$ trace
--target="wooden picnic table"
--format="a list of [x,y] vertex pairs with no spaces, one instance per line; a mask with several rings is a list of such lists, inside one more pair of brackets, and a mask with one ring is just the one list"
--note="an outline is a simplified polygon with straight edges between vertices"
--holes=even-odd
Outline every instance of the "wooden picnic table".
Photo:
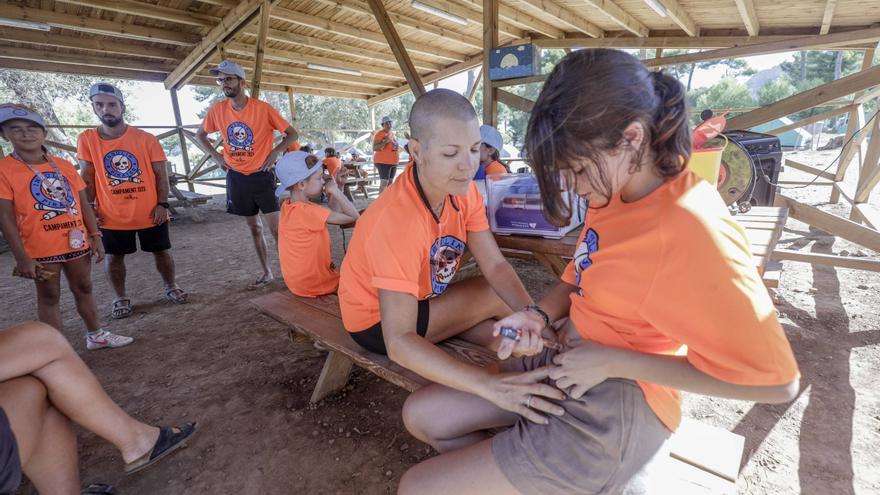
[[[755,264],[768,287],[777,287],[779,280],[778,276],[781,269],[781,264],[770,261],[770,256],[779,240],[788,217],[788,209],[779,207],[753,207],[749,212],[735,214],[734,219],[743,226],[751,246]],[[574,253],[581,231],[579,227],[560,239],[548,239],[540,237],[495,234],[495,240],[505,255],[513,257],[530,257],[535,259],[555,276],[560,276]]]

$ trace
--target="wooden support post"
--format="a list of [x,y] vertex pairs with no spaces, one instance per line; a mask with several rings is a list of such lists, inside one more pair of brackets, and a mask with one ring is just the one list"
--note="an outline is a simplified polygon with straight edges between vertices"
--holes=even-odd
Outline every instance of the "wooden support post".
[[528,99],[504,90],[496,89],[496,100],[508,106],[512,107],[527,113],[531,112],[535,102]]
[[295,104],[294,91],[292,87],[287,87],[287,91],[289,104],[290,120],[291,120],[290,124],[295,128],[297,127],[296,124],[297,117],[296,116],[296,109]]
[[790,217],[800,221],[831,234],[876,251],[880,251],[880,232],[806,204],[801,203],[784,195],[776,194],[776,206],[788,207]]
[[310,403],[315,403],[343,388],[347,383],[353,363],[351,359],[339,352],[331,350],[326,359],[310,399]]
[[480,81],[482,78],[483,70],[483,66],[481,65],[473,81],[473,84],[471,88],[469,88],[467,97],[469,101],[473,104],[475,100],[476,93],[479,86]]
[[[880,180],[880,116],[872,120],[870,126],[862,132],[866,133],[871,132],[871,137],[860,168],[858,184],[854,198],[854,205],[860,203],[866,203],[868,200],[872,191]],[[856,217],[857,213],[854,208],[852,217]]]
[[267,0],[263,0],[260,10],[260,21],[258,38],[256,43],[254,72],[251,87],[251,96],[255,99],[259,99],[260,91],[260,86],[262,78],[263,62],[266,45],[266,40],[269,27],[271,3]]
[[[865,125],[865,117],[863,105],[857,105],[849,112],[847,122],[847,130],[844,139],[844,145],[838,162],[837,171],[835,175],[835,182],[839,182],[843,180],[846,172],[856,153],[861,149],[861,145],[867,134],[867,130],[860,132],[858,136],[854,136],[855,132],[860,128]],[[874,49],[869,49],[864,52],[861,70],[865,70],[871,67],[875,51]],[[840,195],[837,188],[832,188],[830,202],[835,203],[839,202]],[[854,93],[854,100],[857,100],[864,92]]]
[[417,98],[426,92],[420,77],[413,64],[393,24],[380,0],[367,0],[372,11],[394,55],[403,74],[413,93]]
[[498,17],[500,0],[483,0],[483,108],[483,124],[493,126],[497,126],[497,91],[493,86],[489,77],[490,57],[491,51],[497,47],[499,43],[498,24]]
[[188,190],[194,193],[194,185],[192,181],[189,158],[187,148],[187,142],[184,133],[177,94],[177,89],[170,89],[170,93],[175,121],[178,132],[178,136],[181,149],[181,154],[183,161]]
[[221,60],[222,61],[227,59],[226,44],[225,42],[218,42],[217,45],[217,50]]
[[371,128],[370,126],[371,131],[376,129],[376,123],[375,106],[371,106],[370,109],[370,122]]

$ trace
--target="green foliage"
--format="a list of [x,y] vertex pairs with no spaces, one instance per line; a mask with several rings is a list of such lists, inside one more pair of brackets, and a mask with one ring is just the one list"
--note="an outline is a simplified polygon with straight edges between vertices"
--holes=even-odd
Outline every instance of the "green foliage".
[[771,104],[798,93],[798,89],[786,78],[777,78],[764,86],[759,92],[757,98],[759,105],[763,106]]
[[701,110],[708,108],[720,109],[729,108],[742,108],[755,106],[756,102],[745,85],[732,77],[725,77],[717,84],[700,92],[700,94],[695,98],[694,109]]
[[836,60],[839,56],[841,68],[840,76],[845,76],[854,73],[860,69],[863,57],[862,52],[854,51],[803,51],[795,54],[793,60],[781,63],[782,70],[795,85],[811,80],[816,85],[827,83],[835,80],[835,72]]

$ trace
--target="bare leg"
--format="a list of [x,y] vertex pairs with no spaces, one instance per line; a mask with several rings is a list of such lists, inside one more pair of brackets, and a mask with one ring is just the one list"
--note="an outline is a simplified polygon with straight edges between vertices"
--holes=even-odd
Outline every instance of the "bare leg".
[[378,194],[382,195],[381,194],[387,187],[389,183],[389,181],[388,180],[380,179],[380,183],[379,187]]
[[258,280],[272,280],[272,273],[268,263],[268,248],[263,233],[263,225],[259,215],[245,217],[250,230],[261,267],[263,271]]
[[37,294],[38,314],[38,319],[43,322],[55,328],[61,330],[62,326],[59,302],[60,300],[60,281],[61,263],[48,263],[43,265],[45,269],[55,274],[48,280],[43,282],[35,281]]
[[80,484],[75,435],[67,419],[48,403],[46,389],[40,381],[30,376],[24,376],[0,383],[0,405],[7,415],[18,445],[20,461],[24,472],[36,486],[38,493],[67,494],[72,495],[80,493]]
[[279,226],[280,212],[265,213],[264,216],[265,220],[277,245],[278,239],[278,230]]
[[50,403],[60,412],[86,429],[107,440],[117,447],[126,463],[134,461],[150,450],[158,439],[159,429],[135,420],[119,408],[106,393],[94,375],[73,350],[61,333],[44,324],[31,322],[0,331],[0,382],[27,375],[31,375],[39,380],[47,390]]
[[116,255],[106,254],[104,263],[107,276],[116,298],[126,298],[126,276],[125,255]]
[[430,314],[427,335],[429,341],[436,343],[454,336],[459,336],[471,342],[488,347],[495,341],[491,334],[493,321],[509,315],[512,311],[498,296],[484,277],[476,277],[452,285],[439,297],[430,300]]
[[444,494],[467,495],[516,495],[520,493],[510,482],[496,463],[491,448],[491,440],[485,440],[469,447],[432,458],[417,465],[407,471],[401,479],[398,489],[398,495],[416,494],[421,495]]
[[90,256],[83,256],[81,257],[64,263],[62,268],[68,281],[68,284],[73,294],[78,312],[85,324],[88,331],[92,332],[100,329],[100,323],[97,314],[97,308],[92,289]]
[[518,415],[500,408],[494,404],[475,395],[460,391],[441,385],[434,384],[422,388],[410,395],[405,402],[402,414],[404,423],[407,429],[413,436],[430,445],[441,454],[476,444],[488,438],[484,430],[511,425],[517,420]]
[[166,289],[170,289],[176,286],[175,273],[175,264],[170,249],[153,253],[156,267],[162,279]]

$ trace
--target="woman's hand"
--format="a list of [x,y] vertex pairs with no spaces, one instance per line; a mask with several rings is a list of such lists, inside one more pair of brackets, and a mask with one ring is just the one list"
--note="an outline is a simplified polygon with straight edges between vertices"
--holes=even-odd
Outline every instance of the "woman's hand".
[[542,334],[544,329],[544,322],[542,318],[532,311],[521,310],[500,320],[493,325],[493,336],[499,336],[502,327],[512,328],[520,331],[520,340],[515,340],[507,338],[502,338],[497,352],[499,359],[506,359],[512,355],[521,356],[536,355],[544,349]]
[[609,378],[616,377],[612,370],[620,361],[622,350],[587,342],[585,342],[576,347],[554,356],[553,360],[554,366],[550,366],[549,377],[555,381],[558,389],[568,391],[568,396],[574,399],[579,399],[589,390]]
[[105,256],[105,252],[103,244],[100,239],[96,238],[92,240],[90,247],[90,256],[95,257],[95,264],[99,263],[103,261]]
[[506,373],[492,376],[487,399],[503,409],[516,413],[537,424],[547,424],[548,421],[544,413],[560,416],[564,415],[564,410],[561,406],[554,404],[546,399],[565,400],[565,393],[551,386],[541,382],[547,378],[549,370],[546,366],[526,372],[520,373]]
[[16,269],[17,267],[16,274],[21,277],[31,279],[37,279],[37,273],[38,269],[42,269],[42,265],[41,265],[34,260],[30,258],[26,258],[17,262]]

